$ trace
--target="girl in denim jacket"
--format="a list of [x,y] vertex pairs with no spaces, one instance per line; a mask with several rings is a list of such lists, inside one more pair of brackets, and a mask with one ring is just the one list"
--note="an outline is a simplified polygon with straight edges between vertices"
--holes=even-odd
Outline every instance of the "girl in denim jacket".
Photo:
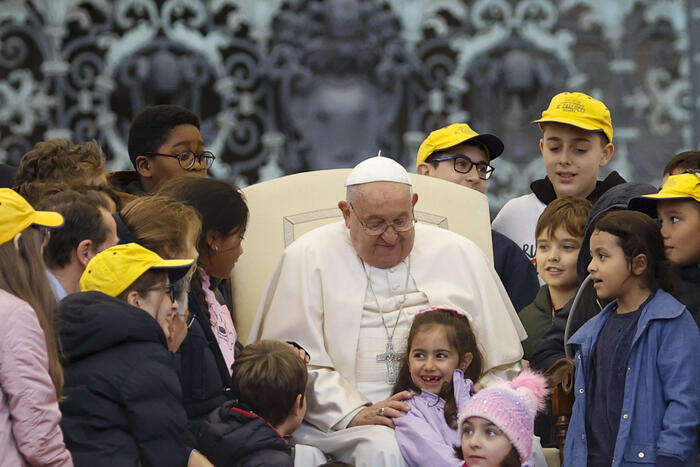
[[576,363],[575,401],[565,444],[564,464],[572,466],[589,465],[696,465],[696,428],[700,422],[700,366],[697,359],[700,354],[700,334],[686,307],[660,288],[665,277],[663,240],[657,224],[645,214],[626,210],[607,213],[597,222],[590,241],[591,261],[588,267],[598,298],[614,300],[579,329],[568,342],[577,346]]

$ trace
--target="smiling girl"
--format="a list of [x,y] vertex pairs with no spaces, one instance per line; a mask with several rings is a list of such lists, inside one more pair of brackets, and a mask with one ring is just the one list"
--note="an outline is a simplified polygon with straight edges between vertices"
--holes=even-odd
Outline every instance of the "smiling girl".
[[404,417],[394,418],[397,441],[405,461],[411,466],[440,465],[462,465],[462,461],[455,456],[455,447],[460,444],[457,429],[457,411],[472,395],[473,381],[478,380],[482,369],[481,355],[467,317],[452,308],[432,307],[419,312],[412,325],[407,344],[408,353],[400,371],[393,393],[409,390],[414,394],[413,398],[406,401],[412,408]]
[[602,311],[579,329],[568,342],[578,347],[576,355],[575,401],[566,440],[565,465],[627,465],[641,463],[661,465],[695,465],[697,427],[700,422],[700,399],[697,394],[700,383],[700,366],[692,363],[700,352],[700,335],[686,307],[660,288],[665,280],[664,243],[658,225],[645,214],[626,210],[607,213],[596,224],[590,241],[591,261],[588,267],[598,298],[613,300]]

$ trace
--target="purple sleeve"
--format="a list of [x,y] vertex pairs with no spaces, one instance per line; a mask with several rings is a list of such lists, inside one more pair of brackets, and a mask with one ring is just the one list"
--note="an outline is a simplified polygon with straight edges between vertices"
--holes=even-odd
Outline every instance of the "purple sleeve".
[[409,466],[414,467],[429,465],[452,466],[459,467],[463,465],[464,461],[459,459],[455,456],[455,448],[445,442],[438,429],[433,427],[412,403],[412,410],[404,416],[394,419],[396,439],[404,459]]

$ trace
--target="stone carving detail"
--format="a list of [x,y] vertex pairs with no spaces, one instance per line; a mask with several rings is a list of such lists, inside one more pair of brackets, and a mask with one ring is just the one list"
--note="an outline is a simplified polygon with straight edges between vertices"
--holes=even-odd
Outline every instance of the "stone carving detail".
[[412,169],[419,141],[432,129],[457,121],[467,121],[478,130],[495,132],[505,140],[507,152],[498,160],[488,194],[495,210],[509,198],[527,191],[529,182],[544,172],[538,149],[539,128],[531,124],[553,94],[564,89],[582,90],[603,99],[613,111],[616,152],[612,168],[629,178],[657,183],[663,163],[676,152],[691,148],[699,139],[692,118],[699,113],[697,57],[693,61],[691,50],[700,50],[691,23],[700,17],[690,0],[608,2],[604,0],[188,0],[4,0],[0,2],[0,160],[15,162],[38,140],[50,137],[69,137],[79,141],[95,138],[105,148],[111,169],[129,167],[125,141],[130,120],[141,107],[165,102],[188,106],[200,115],[207,147],[218,155],[213,174],[243,185],[299,171],[352,166],[359,159],[381,149]]

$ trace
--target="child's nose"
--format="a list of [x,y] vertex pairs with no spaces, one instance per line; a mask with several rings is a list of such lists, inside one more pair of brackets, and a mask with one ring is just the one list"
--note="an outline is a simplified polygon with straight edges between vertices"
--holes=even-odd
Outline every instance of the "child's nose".
[[594,262],[595,261],[591,260],[588,265],[587,267],[587,271],[590,273],[594,271],[595,269]]

